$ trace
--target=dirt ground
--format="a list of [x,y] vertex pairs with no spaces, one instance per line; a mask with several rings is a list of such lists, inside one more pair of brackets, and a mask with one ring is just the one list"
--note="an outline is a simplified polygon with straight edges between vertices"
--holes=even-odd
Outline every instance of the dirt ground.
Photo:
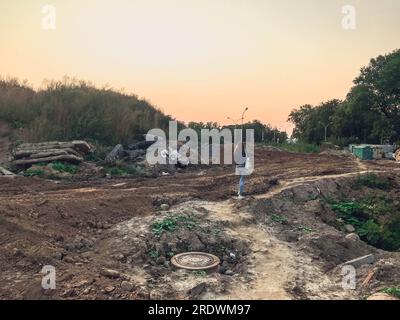
[[[334,194],[338,186],[366,171],[392,172],[399,182],[400,165],[392,161],[362,162],[348,155],[300,154],[260,148],[256,152],[255,173],[246,179],[246,199],[242,201],[235,200],[238,180],[231,165],[179,171],[175,174],[156,178],[124,179],[92,179],[85,181],[54,181],[31,177],[0,178],[0,299],[303,299],[360,299],[384,286],[399,284],[400,252],[383,252],[360,241],[347,240],[344,233],[326,223],[330,213],[316,199],[321,193]],[[203,251],[215,254],[222,260],[219,272],[204,274],[175,269],[169,262],[171,255],[189,250]],[[346,261],[370,253],[376,254],[376,264],[358,269],[357,280],[360,284],[356,290],[342,290],[339,265]],[[53,265],[56,269],[56,290],[44,290],[41,286],[43,265]],[[154,223],[169,218],[178,221],[175,232],[163,232],[157,236],[153,229]],[[272,223],[268,217],[277,212],[287,218],[288,224]],[[375,277],[364,287],[361,283],[371,270],[375,270]]]

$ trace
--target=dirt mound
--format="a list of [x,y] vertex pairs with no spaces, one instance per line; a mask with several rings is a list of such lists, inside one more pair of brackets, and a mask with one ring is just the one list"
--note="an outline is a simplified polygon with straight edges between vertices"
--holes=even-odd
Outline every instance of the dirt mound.
[[[242,240],[234,238],[224,232],[223,226],[219,223],[208,219],[208,212],[205,208],[194,206],[178,207],[171,211],[161,212],[158,216],[148,217],[140,220],[135,218],[127,222],[122,223],[114,227],[112,231],[115,235],[112,241],[104,244],[109,248],[108,252],[118,261],[118,269],[125,269],[129,275],[129,268],[142,268],[144,274],[142,281],[150,282],[150,289],[157,291],[158,297],[164,299],[188,297],[193,298],[194,293],[198,280],[206,276],[206,272],[196,271],[188,271],[178,270],[170,264],[170,259],[176,254],[191,251],[212,253],[222,260],[218,273],[224,276],[220,279],[215,275],[210,275],[214,280],[213,290],[220,290],[225,286],[224,277],[230,277],[234,274],[244,274],[247,269],[246,257],[250,252],[248,243]],[[171,278],[182,285],[185,281],[189,286],[183,286],[184,290],[178,287],[171,294]],[[223,286],[217,289],[219,285]],[[200,295],[199,291],[196,296]]]
[[[0,178],[0,298],[75,299],[222,298],[273,299],[319,299],[360,298],[363,292],[345,292],[340,286],[340,274],[327,270],[347,257],[352,258],[370,247],[360,240],[346,239],[345,224],[325,199],[341,200],[344,194],[351,200],[366,192],[354,190],[346,181],[357,178],[357,171],[367,169],[396,171],[391,163],[367,162],[362,169],[354,158],[314,154],[300,154],[256,149],[255,173],[246,179],[245,190],[247,196],[244,202],[229,198],[237,192],[238,179],[232,166],[212,166],[198,170],[177,171],[172,174],[155,178],[93,179],[51,181],[35,177]],[[197,248],[218,255],[222,262],[220,273],[205,274],[175,269],[169,265],[170,255]],[[360,277],[364,277],[376,266],[380,269],[366,290],[379,291],[384,286],[396,285],[396,274],[392,267],[378,261],[394,261],[395,269],[399,260],[398,254],[375,249],[377,263],[360,270]],[[50,291],[41,289],[41,267],[49,263],[57,269],[57,290]],[[397,188],[395,182],[392,190],[372,190],[374,194],[396,196]],[[332,250],[331,256],[325,251]]]
[[342,235],[331,233],[333,234],[313,235],[305,235],[299,242],[299,247],[310,254],[315,260],[319,260],[323,262],[325,271],[329,271],[346,262],[362,256],[376,252],[376,249],[360,241],[354,241],[346,239]]

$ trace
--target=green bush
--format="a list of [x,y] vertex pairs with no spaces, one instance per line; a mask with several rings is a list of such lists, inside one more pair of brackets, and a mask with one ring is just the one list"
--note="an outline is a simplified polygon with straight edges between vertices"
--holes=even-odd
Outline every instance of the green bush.
[[382,231],[379,225],[372,220],[369,220],[361,224],[357,231],[358,235],[363,239],[364,239],[370,244],[375,246],[379,244],[379,242],[382,237]]
[[394,251],[400,249],[400,220],[399,209],[395,202],[391,199],[385,198],[379,198],[368,198],[361,201],[343,202],[338,202],[330,203],[331,207],[346,224],[350,224],[355,227],[357,233],[361,239],[372,245],[382,249]]

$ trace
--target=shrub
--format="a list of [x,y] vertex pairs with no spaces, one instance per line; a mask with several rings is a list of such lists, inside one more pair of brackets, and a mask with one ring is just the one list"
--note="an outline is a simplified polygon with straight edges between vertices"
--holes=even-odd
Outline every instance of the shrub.
[[389,180],[384,178],[378,177],[376,174],[372,173],[367,173],[367,174],[359,176],[356,181],[355,183],[355,187],[360,188],[364,186],[369,188],[376,189],[387,190],[391,188],[391,184]]
[[385,250],[389,250],[394,251],[400,249],[400,220],[399,209],[395,203],[390,199],[371,198],[356,202],[338,202],[330,204],[331,208],[343,219],[346,224],[352,224],[356,229],[356,231],[360,238],[369,244]]

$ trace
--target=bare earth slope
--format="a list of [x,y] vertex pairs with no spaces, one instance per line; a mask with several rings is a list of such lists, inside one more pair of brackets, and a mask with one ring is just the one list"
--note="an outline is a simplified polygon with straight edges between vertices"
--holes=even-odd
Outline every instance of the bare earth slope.
[[[283,206],[288,192],[299,193],[295,188],[317,183],[321,180],[347,179],[358,172],[366,170],[394,171],[400,168],[397,164],[390,162],[361,164],[352,157],[311,154],[297,154],[259,149],[256,154],[256,173],[246,179],[247,200],[240,202],[231,198],[236,194],[237,179],[231,166],[221,166],[152,179],[121,179],[74,182],[62,181],[58,183],[37,178],[19,177],[14,179],[0,178],[0,298],[81,299],[211,298],[278,299],[319,298],[323,299],[360,298],[361,291],[349,292],[341,288],[337,272],[322,258],[318,258],[307,250],[313,243],[313,237],[324,235],[342,239],[344,235],[316,219],[314,224],[315,232],[303,235],[293,241],[276,226],[266,223],[258,208],[268,208],[270,198],[281,197]],[[174,269],[168,262],[173,253],[194,248],[218,254],[222,261],[223,272],[205,275]],[[160,237],[155,236],[152,227],[154,222],[172,216],[190,218],[195,230],[187,231],[184,224],[175,234],[162,233]],[[57,289],[51,292],[41,289],[42,265],[54,265],[57,271]],[[363,243],[353,248],[350,255],[375,251]],[[160,212],[160,204],[169,204],[172,208]],[[400,263],[396,252],[387,257]],[[386,257],[385,253],[377,251],[377,257]],[[325,189],[323,185],[318,185],[315,190]],[[114,273],[103,271],[110,268]]]

